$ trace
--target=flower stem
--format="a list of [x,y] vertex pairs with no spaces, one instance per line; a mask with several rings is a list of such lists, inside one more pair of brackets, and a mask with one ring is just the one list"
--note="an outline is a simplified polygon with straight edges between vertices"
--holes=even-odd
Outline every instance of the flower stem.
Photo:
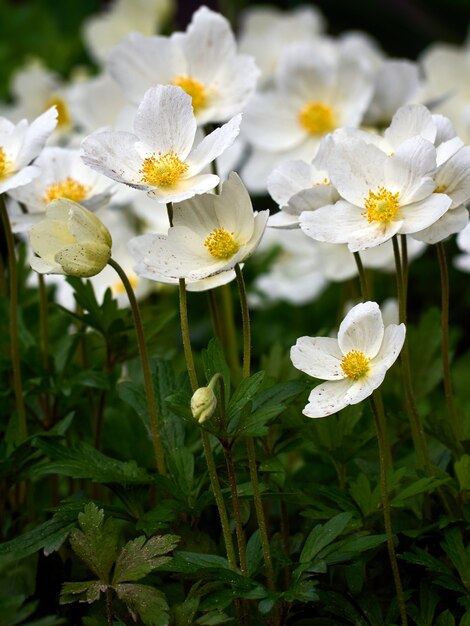
[[[262,502],[257,469],[255,445],[252,437],[246,438],[246,445],[250,476],[253,490],[253,497],[260,535],[261,542],[266,571],[268,586],[272,592],[275,588],[275,578],[265,516]],[[242,272],[239,264],[235,264],[235,269],[240,296],[242,314],[243,332],[243,378],[250,377],[251,343],[251,336],[249,312],[245,285]]]
[[463,454],[464,450],[461,442],[462,438],[462,426],[459,414],[456,409],[453,395],[450,364],[449,357],[449,282],[447,262],[444,242],[437,242],[436,247],[439,264],[441,287],[441,347],[444,389],[447,406],[456,445],[459,455]]
[[389,556],[397,597],[402,624],[406,626],[408,622],[402,584],[393,540],[393,535],[391,517],[390,503],[388,491],[388,476],[391,458],[389,446],[387,446],[386,425],[382,398],[379,390],[375,390],[371,397],[371,403],[374,415],[379,450],[380,468],[380,482],[381,486],[384,524],[387,537],[387,545]]
[[20,440],[22,441],[27,438],[28,434],[25,408],[22,385],[19,346],[18,323],[18,285],[17,264],[15,250],[15,243],[5,202],[4,195],[0,194],[0,209],[7,247],[8,259],[9,283],[10,311],[10,318],[9,322],[10,330],[10,350],[12,363],[13,377],[13,384],[18,422],[18,429]]
[[136,331],[143,374],[147,403],[149,414],[151,437],[157,469],[160,474],[166,475],[166,468],[162,441],[159,426],[159,420],[151,374],[149,358],[142,322],[140,311],[134,292],[125,272],[122,268],[112,257],[107,263],[116,271],[122,282],[126,291],[130,304],[133,316]]
[[[422,421],[418,411],[412,385],[408,346],[408,340],[406,335],[402,350],[400,355],[401,367],[407,410],[409,418],[412,437],[416,454],[417,462],[418,466],[425,469],[428,475],[433,475]],[[407,297],[408,267],[406,249],[406,243],[402,243],[402,254],[400,254],[398,239],[395,235],[392,239],[396,267],[397,285],[397,290],[399,306],[399,321],[406,324],[407,314]]]
[[[48,306],[47,293],[45,281],[43,274],[38,274],[39,307],[40,339],[42,352],[44,372],[49,374],[49,336],[48,313]],[[51,413],[51,409],[47,393],[43,396],[42,400],[46,422],[48,428],[52,427],[53,423],[53,417]]]
[[[228,516],[219,481],[211,445],[208,433],[201,427],[201,432],[204,452],[208,469],[211,486],[214,496],[219,515],[229,565],[232,570],[236,571],[237,567],[236,557],[230,529]],[[179,294],[180,318],[183,346],[187,370],[193,392],[197,390],[199,385],[195,367],[190,338],[189,326],[187,308],[187,301],[185,283],[185,279],[179,279]]]
[[223,449],[226,462],[231,493],[233,514],[235,522],[239,558],[240,570],[243,575],[248,576],[248,568],[246,554],[246,540],[241,513],[240,503],[235,466],[233,459],[233,439],[226,438],[225,434],[227,429],[226,404],[225,383],[222,375],[218,372],[215,376],[219,383],[220,394],[219,413],[219,423],[220,431],[224,434],[218,438]]
[[362,297],[364,301],[368,301],[370,296],[369,295],[369,288],[367,279],[363,264],[360,255],[357,251],[353,253],[356,264],[358,271]]

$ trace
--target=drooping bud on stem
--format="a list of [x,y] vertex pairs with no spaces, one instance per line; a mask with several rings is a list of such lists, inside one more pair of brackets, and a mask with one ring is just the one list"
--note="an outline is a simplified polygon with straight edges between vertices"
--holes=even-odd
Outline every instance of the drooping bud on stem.
[[191,409],[193,417],[201,424],[212,417],[215,411],[217,404],[217,399],[214,390],[217,381],[222,375],[216,372],[207,386],[196,389],[191,399]]

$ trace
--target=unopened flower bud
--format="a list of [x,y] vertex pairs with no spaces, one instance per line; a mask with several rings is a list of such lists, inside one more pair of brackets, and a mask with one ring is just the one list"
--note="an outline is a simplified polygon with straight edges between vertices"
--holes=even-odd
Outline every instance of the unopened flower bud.
[[106,265],[110,259],[112,242],[110,232],[97,217],[82,205],[62,197],[50,203],[46,210],[46,218],[32,227],[29,234],[32,247],[37,256],[31,260],[31,267],[39,273],[65,274],[80,277],[90,277],[99,273]]
[[201,424],[211,417],[214,413],[217,403],[217,399],[212,388],[208,386],[199,388],[195,391],[191,399],[191,410],[194,418]]

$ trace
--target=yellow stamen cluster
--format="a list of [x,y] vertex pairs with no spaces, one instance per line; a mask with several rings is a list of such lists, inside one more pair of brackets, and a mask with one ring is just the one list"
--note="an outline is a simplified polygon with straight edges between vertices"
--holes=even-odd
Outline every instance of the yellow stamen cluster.
[[215,228],[209,235],[204,242],[204,245],[209,251],[212,256],[218,259],[230,259],[233,255],[237,253],[240,247],[233,238],[234,232],[230,233],[222,227],[220,228]]
[[440,184],[442,185],[437,185],[434,191],[434,193],[445,193],[447,189],[448,185],[444,184]]
[[139,172],[142,176],[142,182],[159,187],[169,187],[176,183],[187,171],[189,167],[185,162],[180,160],[179,156],[173,151],[164,154],[158,153],[144,159],[142,166]]
[[334,130],[337,126],[334,111],[330,106],[318,101],[311,101],[304,106],[299,113],[298,120],[301,126],[307,130],[310,134],[317,135],[324,135]]
[[352,350],[344,356],[341,362],[341,367],[345,375],[349,378],[355,381],[365,376],[369,370],[369,363],[370,359],[361,351],[356,350]]
[[80,202],[88,196],[91,187],[86,186],[69,176],[64,180],[50,185],[46,190],[43,197],[44,202],[48,203],[59,198],[65,198],[76,202]]
[[205,86],[199,81],[187,75],[180,75],[173,78],[172,84],[181,88],[192,98],[192,104],[195,113],[204,107],[207,102],[207,92]]
[[397,218],[400,210],[399,197],[399,192],[393,193],[380,186],[376,192],[370,191],[368,196],[365,200],[365,211],[361,214],[367,218],[368,222],[379,222],[385,225],[387,225]]
[[57,109],[57,127],[64,129],[71,125],[71,116],[68,107],[66,103],[61,97],[57,96],[53,96],[47,101],[45,109],[46,110],[55,105]]
[[2,178],[8,173],[11,166],[11,162],[7,155],[1,146],[0,147],[0,179]]

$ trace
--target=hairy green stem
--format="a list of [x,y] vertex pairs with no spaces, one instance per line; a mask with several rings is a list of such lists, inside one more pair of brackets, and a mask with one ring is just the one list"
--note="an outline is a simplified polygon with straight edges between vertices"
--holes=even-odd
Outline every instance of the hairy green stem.
[[390,465],[391,456],[389,447],[387,444],[386,425],[381,394],[379,390],[375,390],[371,397],[371,403],[375,420],[376,430],[379,450],[380,468],[380,478],[384,523],[387,539],[387,545],[389,556],[397,597],[402,623],[404,626],[408,625],[404,595],[393,539],[390,503],[388,491],[388,476]]
[[[263,508],[258,476],[255,447],[253,438],[249,436],[246,440],[246,445],[250,476],[253,492],[253,497],[259,530],[269,590],[275,590],[275,582],[274,571],[265,515]],[[240,267],[237,263],[235,269],[240,296],[243,328],[243,377],[246,378],[250,376],[251,362],[251,336],[249,310],[248,305],[245,285],[242,272]]]
[[464,450],[461,442],[462,438],[462,423],[454,402],[449,355],[449,282],[447,262],[444,242],[437,242],[436,247],[439,264],[441,287],[441,347],[443,374],[444,390],[448,411],[457,449],[459,455],[463,454]]
[[[208,469],[209,477],[219,515],[229,565],[232,570],[236,571],[237,567],[236,556],[231,534],[228,516],[219,480],[209,437],[208,432],[201,428],[201,432],[204,452]],[[187,301],[185,283],[185,279],[179,279],[179,293],[180,319],[183,347],[188,374],[193,392],[197,390],[199,385],[195,367],[191,344],[187,308]]]
[[28,433],[21,375],[21,368],[19,346],[18,321],[18,284],[17,263],[15,251],[15,243],[5,202],[4,194],[0,194],[0,209],[7,247],[8,259],[9,285],[10,309],[10,318],[9,322],[10,336],[10,351],[12,363],[13,377],[13,384],[18,422],[18,430],[21,441],[27,438]]
[[[428,475],[432,475],[432,470],[422,421],[418,411],[412,385],[411,373],[408,348],[408,340],[406,335],[400,358],[402,375],[405,392],[405,399],[418,466],[426,471]],[[392,240],[396,266],[397,288],[399,307],[399,321],[406,324],[407,314],[407,296],[408,268],[406,250],[406,244],[402,244],[403,257],[400,252],[397,236],[393,236]]]
[[122,282],[126,291],[132,311],[137,338],[144,380],[144,384],[149,414],[150,430],[151,437],[157,469],[160,474],[165,475],[166,469],[163,446],[160,431],[159,422],[159,418],[150,368],[150,363],[142,322],[140,311],[134,292],[125,272],[122,268],[112,257],[107,263],[116,271]]

